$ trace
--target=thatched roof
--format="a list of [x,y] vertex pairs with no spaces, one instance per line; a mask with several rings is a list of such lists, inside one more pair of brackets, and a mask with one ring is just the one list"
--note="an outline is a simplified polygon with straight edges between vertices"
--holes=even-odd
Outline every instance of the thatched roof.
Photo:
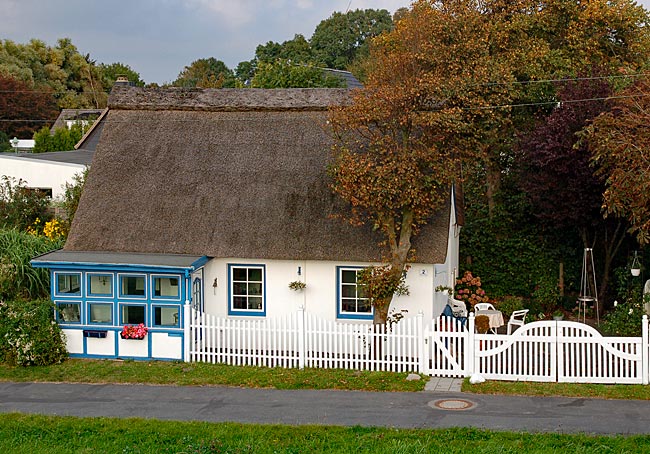
[[[259,259],[312,259],[342,261],[370,261],[379,259],[378,236],[369,229],[351,226],[332,216],[342,209],[329,189],[326,169],[331,157],[331,140],[326,122],[328,106],[348,101],[348,90],[328,89],[258,90],[254,89],[152,89],[117,87],[109,99],[109,112],[103,119],[103,131],[65,250],[180,254]],[[448,209],[424,229],[415,244],[419,262],[441,263],[445,260],[449,214]]]

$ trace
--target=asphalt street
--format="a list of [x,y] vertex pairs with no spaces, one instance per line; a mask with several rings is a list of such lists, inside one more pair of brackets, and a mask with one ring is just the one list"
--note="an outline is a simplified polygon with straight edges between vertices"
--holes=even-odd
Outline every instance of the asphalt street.
[[552,398],[484,395],[454,392],[422,392],[404,393],[341,391],[249,389],[226,387],[191,387],[103,384],[20,383],[2,382],[0,386],[0,412],[11,412],[88,417],[136,417],[169,420],[304,425],[374,426],[404,428],[435,428],[468,427],[496,430],[539,432],[608,434],[650,434],[650,401],[609,400],[576,398]]

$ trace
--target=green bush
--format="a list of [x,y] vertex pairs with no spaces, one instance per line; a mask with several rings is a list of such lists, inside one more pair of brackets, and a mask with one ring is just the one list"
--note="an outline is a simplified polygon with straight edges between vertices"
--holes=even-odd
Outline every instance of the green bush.
[[[623,303],[618,304],[609,312],[605,316],[601,325],[601,329],[604,334],[612,336],[630,336],[632,337],[641,336],[642,332],[642,318],[644,314],[643,300],[638,292],[636,295],[632,295]],[[650,302],[650,296],[645,296],[646,300]]]
[[24,230],[33,225],[38,218],[43,223],[52,218],[52,214],[48,212],[50,199],[43,191],[27,189],[25,181],[3,175],[0,181],[0,228],[16,228]]
[[496,304],[497,307],[502,313],[505,317],[509,318],[514,310],[520,310],[524,309],[524,300],[522,297],[514,296],[505,296],[498,300]]
[[48,300],[42,300],[0,302],[0,361],[16,366],[45,365],[59,363],[67,358],[64,335],[53,317],[54,309],[53,304]]
[[558,285],[554,278],[547,276],[542,276],[539,281],[533,293],[532,297],[541,308],[543,313],[550,314],[558,308],[561,299]]
[[32,299],[49,297],[49,270],[33,268],[30,264],[30,260],[37,255],[62,247],[63,239],[51,240],[45,237],[33,235],[13,229],[0,229],[0,299]]

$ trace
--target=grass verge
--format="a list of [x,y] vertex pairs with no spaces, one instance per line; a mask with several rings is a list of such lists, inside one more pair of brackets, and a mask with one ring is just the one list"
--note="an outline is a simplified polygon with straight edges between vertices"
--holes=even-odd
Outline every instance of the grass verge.
[[295,453],[311,452],[346,453],[425,453],[434,452],[457,453],[599,453],[607,452],[628,453],[650,451],[650,436],[613,437],[578,435],[508,433],[469,429],[409,430],[351,427],[305,426],[298,427],[248,424],[163,421],[136,419],[84,418],[14,414],[0,414],[0,444],[5,452],[34,454],[114,452],[129,453]]
[[650,400],[650,385],[617,385],[595,384],[567,383],[514,382],[510,381],[487,381],[483,383],[473,385],[469,383],[469,379],[465,379],[462,385],[462,391],[480,394],[499,394],[533,396],[557,396],[610,399]]
[[258,388],[295,389],[326,389],[384,391],[422,391],[427,380],[411,381],[406,380],[407,373],[376,372],[330,369],[294,369],[236,366],[217,364],[150,361],[127,361],[70,359],[60,364],[49,366],[15,367],[0,364],[0,381],[29,382],[125,383],[138,384],[213,386],[217,385]]

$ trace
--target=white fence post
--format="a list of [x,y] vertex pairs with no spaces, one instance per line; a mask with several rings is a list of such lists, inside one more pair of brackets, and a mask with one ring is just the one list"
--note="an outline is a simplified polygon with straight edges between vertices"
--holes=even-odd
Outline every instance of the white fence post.
[[416,353],[419,359],[418,364],[418,373],[423,374],[427,368],[425,364],[425,353],[426,345],[425,347],[424,326],[424,315],[423,311],[419,311],[417,315],[417,331],[416,335],[417,341],[417,351]]
[[304,370],[306,357],[305,344],[305,335],[306,337],[305,328],[305,310],[304,306],[301,306],[298,311],[298,354],[299,368]]
[[183,357],[185,362],[190,362],[190,353],[191,331],[190,327],[191,315],[191,307],[188,299],[186,301],[183,308],[183,329],[184,333],[183,340]]
[[646,385],[649,384],[650,379],[649,375],[650,363],[650,348],[649,335],[648,316],[643,314],[642,321],[642,344],[641,342],[642,354],[641,358],[642,366],[642,384]]
[[473,311],[469,315],[467,326],[467,338],[466,352],[464,364],[465,376],[468,377],[479,371],[478,356],[476,355],[475,340],[475,315]]

